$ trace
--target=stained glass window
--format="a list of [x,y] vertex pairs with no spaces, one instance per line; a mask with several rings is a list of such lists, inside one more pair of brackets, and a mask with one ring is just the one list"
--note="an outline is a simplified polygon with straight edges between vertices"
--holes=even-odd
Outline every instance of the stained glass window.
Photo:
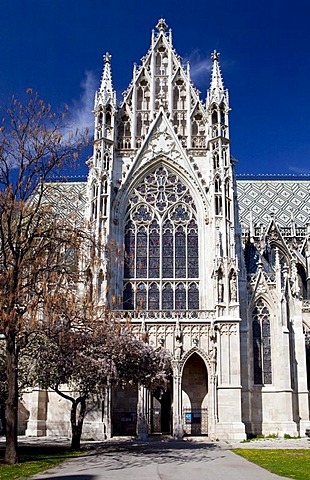
[[152,283],[149,289],[148,299],[148,310],[159,310],[159,291],[158,286],[156,283]]
[[134,225],[130,222],[128,222],[127,227],[125,234],[125,251],[126,253],[124,261],[124,278],[133,278],[135,269],[135,232]]
[[147,236],[146,229],[143,227],[139,229],[137,236],[136,260],[136,274],[137,278],[146,278],[147,274]]
[[171,285],[172,284],[165,284],[163,288],[162,299],[162,309],[165,310],[173,310],[174,303],[173,302],[173,291]]
[[188,242],[187,250],[188,254],[188,269],[187,276],[190,278],[198,278],[198,235],[197,226],[193,220],[189,225],[188,228],[187,242]]
[[260,323],[258,319],[254,319],[253,322],[253,347],[254,375],[254,383],[257,384],[262,384],[262,370],[261,347],[261,328]]
[[164,225],[163,233],[162,252],[163,257],[162,266],[162,270],[163,278],[173,278],[173,225],[169,222]]
[[123,296],[123,308],[126,310],[133,310],[134,308],[133,289],[131,283],[127,283],[125,286]]
[[[199,243],[198,239],[197,210],[189,189],[183,182],[180,177],[162,165],[147,174],[135,187],[130,194],[126,212],[124,239],[125,254],[124,265],[124,308],[130,306],[134,309],[168,310],[199,309]],[[163,279],[169,279],[169,283],[163,283]],[[131,291],[127,283],[130,278]],[[143,283],[139,282],[143,278]]]
[[175,237],[175,278],[186,278],[186,240],[185,233],[183,227],[179,226],[176,230]]
[[192,283],[189,288],[188,291],[188,309],[191,310],[199,309],[199,291],[197,285],[197,284]]
[[160,241],[159,226],[157,222],[153,222],[150,226],[149,243],[149,255],[148,259],[149,263],[149,272],[148,276],[151,278],[159,278],[160,266]]
[[252,313],[253,325],[253,352],[254,374],[254,384],[271,384],[272,382],[271,348],[270,337],[270,317],[268,308],[265,305],[262,299],[259,299]]
[[138,284],[136,295],[136,308],[139,310],[145,310],[147,306],[146,303],[146,287],[144,283],[139,283],[141,284]]
[[175,309],[178,310],[185,310],[186,308],[186,292],[185,287],[183,283],[179,284],[178,283],[175,293]]

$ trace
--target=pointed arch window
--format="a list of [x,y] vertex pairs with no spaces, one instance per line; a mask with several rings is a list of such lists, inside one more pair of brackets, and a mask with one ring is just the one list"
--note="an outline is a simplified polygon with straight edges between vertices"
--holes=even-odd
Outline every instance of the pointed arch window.
[[146,304],[147,294],[146,289],[146,285],[143,283],[139,283],[137,287],[136,297],[137,307],[138,310],[145,310],[147,306]]
[[151,310],[159,310],[159,291],[158,284],[154,283],[152,283],[149,289],[148,298],[148,309]]
[[191,283],[193,284],[190,284],[188,292],[188,308],[191,310],[195,310],[199,308],[199,292],[198,287],[196,283]]
[[271,384],[272,382],[271,346],[270,335],[270,316],[269,311],[264,302],[263,299],[258,299],[252,313],[253,351],[254,379],[254,384]]
[[212,113],[211,116],[212,120],[212,124],[217,124],[218,122],[218,113],[216,107],[213,107]]
[[185,310],[186,308],[186,293],[185,286],[183,283],[179,283],[177,286],[175,293],[175,309],[178,310]]
[[173,310],[174,305],[173,298],[173,292],[172,287],[170,283],[166,283],[168,284],[164,284],[163,290],[162,305],[162,309],[165,310]]
[[160,233],[159,224],[155,221],[150,225],[149,242],[149,254],[148,258],[149,266],[149,278],[159,278],[160,262]]
[[134,296],[133,287],[131,283],[129,282],[125,284],[125,286],[123,294],[123,308],[126,310],[133,310],[134,308]]
[[147,232],[145,227],[141,227],[138,231],[137,235],[137,239],[136,262],[136,274],[137,278],[146,278],[147,274]]
[[94,182],[92,185],[91,198],[91,207],[90,216],[91,220],[96,220],[97,218],[98,211],[97,207],[98,197],[98,192],[99,188],[97,183]]
[[173,278],[173,245],[174,247],[173,238],[173,227],[172,223],[168,220],[163,226],[162,250],[163,251],[162,274],[163,278]]
[[[159,167],[146,175],[131,193],[126,214],[124,238],[125,253],[124,266],[124,308],[130,304],[133,309],[171,310],[178,309],[199,309],[199,256],[198,227],[196,217],[196,207],[188,188],[178,176],[164,167]],[[128,302],[129,293],[128,281],[132,286],[132,301]],[[147,294],[141,293],[140,287],[142,278]]]

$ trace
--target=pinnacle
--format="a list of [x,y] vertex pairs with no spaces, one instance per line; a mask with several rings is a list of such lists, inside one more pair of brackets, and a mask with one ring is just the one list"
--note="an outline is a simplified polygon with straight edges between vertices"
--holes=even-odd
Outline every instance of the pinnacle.
[[219,61],[219,58],[220,54],[215,48],[211,55],[211,58],[213,62],[218,61]]
[[104,67],[101,84],[100,90],[110,94],[112,95],[113,91],[112,81],[111,70],[111,56],[108,52],[103,56],[104,62]]
[[211,53],[211,58],[213,62],[212,73],[211,80],[211,84],[210,88],[212,92],[215,89],[223,91],[224,87],[221,72],[219,63],[219,59],[220,53],[215,50],[214,50],[212,54]]
[[168,26],[164,18],[160,18],[156,26],[156,27],[159,31],[160,32],[165,32]]

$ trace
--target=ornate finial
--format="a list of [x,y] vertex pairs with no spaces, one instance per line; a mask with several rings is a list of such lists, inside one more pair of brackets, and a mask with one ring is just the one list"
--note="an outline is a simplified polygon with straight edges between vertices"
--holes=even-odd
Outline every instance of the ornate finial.
[[103,57],[104,59],[104,63],[111,63],[111,59],[112,57],[107,51]]
[[111,103],[115,105],[116,98],[113,97],[115,97],[115,93],[113,89],[112,81],[111,68],[111,60],[112,56],[107,52],[103,55],[104,66],[103,71],[100,88],[101,96],[101,101],[106,104],[110,102]]
[[221,53],[217,52],[218,51],[214,49],[214,50],[211,55],[211,58],[213,62],[215,61],[219,61],[219,58],[220,54]]
[[160,31],[165,32],[167,28],[167,25],[165,19],[161,18],[160,18],[156,26],[156,27],[160,32],[162,32]]
[[172,30],[170,27],[169,32],[169,39],[171,46],[172,44]]
[[222,77],[220,67],[219,57],[220,55],[218,51],[214,50],[211,55],[211,58],[213,62],[212,68],[210,88],[208,91],[207,100],[207,104],[210,105],[214,103],[219,104],[224,101],[228,108],[228,96],[227,91],[225,91]]

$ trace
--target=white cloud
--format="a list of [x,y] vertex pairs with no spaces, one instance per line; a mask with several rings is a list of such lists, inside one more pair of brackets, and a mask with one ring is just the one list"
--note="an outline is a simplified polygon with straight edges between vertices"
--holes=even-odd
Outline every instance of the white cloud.
[[95,75],[93,71],[86,71],[85,76],[80,85],[82,90],[79,100],[73,100],[70,115],[75,128],[77,128],[82,131],[88,128],[89,132],[89,135],[92,135],[94,130],[94,117],[93,113],[94,103],[94,98],[95,92],[98,87],[98,79]]
[[295,174],[305,175],[309,175],[310,173],[310,167],[309,169],[306,165],[304,166],[296,165],[292,165],[292,164],[288,166],[288,170],[294,173]]
[[200,50],[196,49],[187,56],[184,60],[185,62],[189,62],[190,64],[191,79],[196,83],[201,83],[199,82],[209,83],[210,79],[210,75],[212,68],[212,61],[210,57],[211,56],[205,57],[201,55]]

